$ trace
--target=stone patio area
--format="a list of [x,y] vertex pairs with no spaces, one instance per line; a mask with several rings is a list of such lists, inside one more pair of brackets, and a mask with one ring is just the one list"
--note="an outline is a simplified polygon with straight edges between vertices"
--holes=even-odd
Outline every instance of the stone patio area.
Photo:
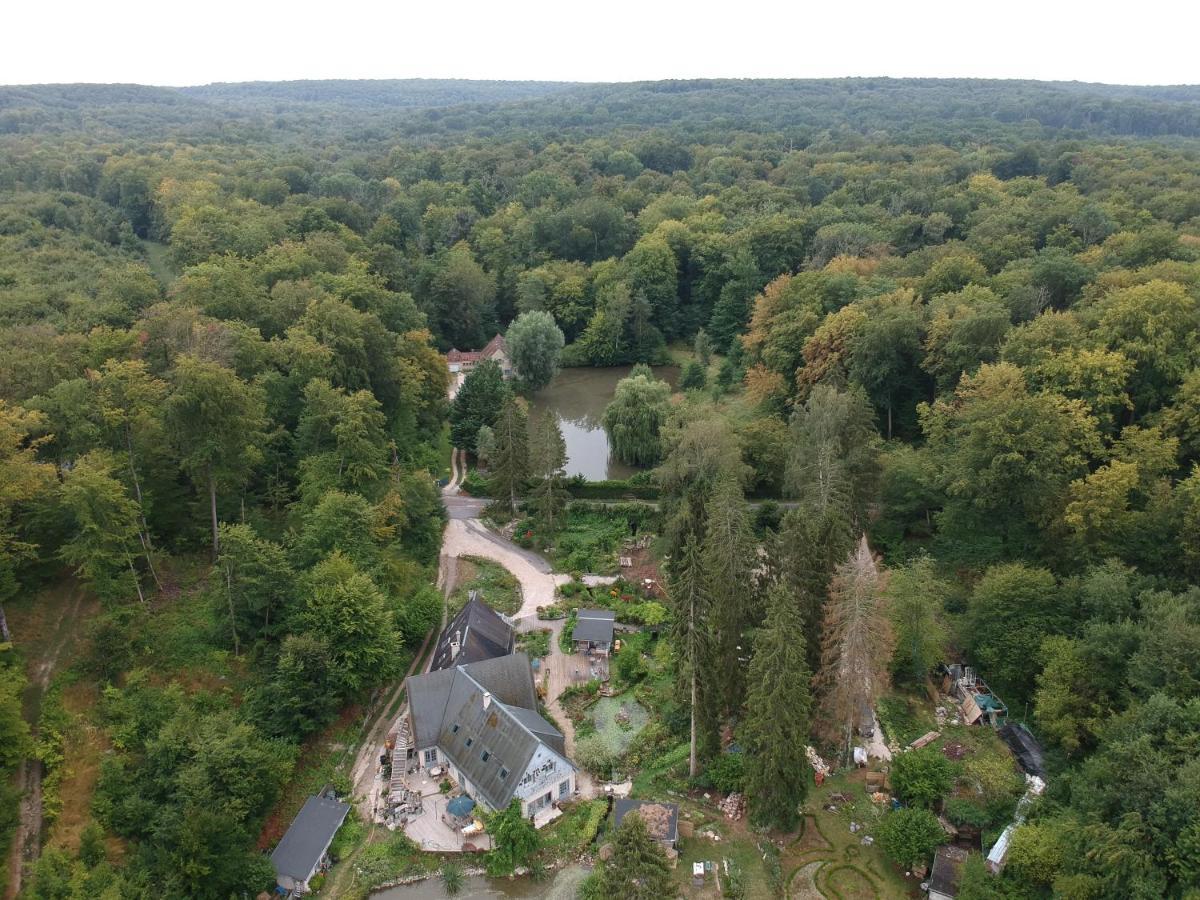
[[[445,776],[431,777],[427,769],[409,771],[405,779],[410,790],[421,793],[423,812],[412,819],[404,827],[405,834],[426,851],[445,852],[465,852],[488,850],[492,847],[490,835],[483,833],[464,837],[459,828],[452,824],[455,820],[447,812],[447,805],[454,795],[441,794],[439,785]],[[468,824],[459,820],[459,824]]]

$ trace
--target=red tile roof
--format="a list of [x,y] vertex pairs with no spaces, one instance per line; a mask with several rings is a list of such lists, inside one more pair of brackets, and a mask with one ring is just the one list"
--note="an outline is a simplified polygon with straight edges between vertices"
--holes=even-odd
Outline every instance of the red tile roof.
[[462,351],[452,348],[446,355],[447,361],[451,363],[476,362],[490,358],[498,352],[506,351],[506,344],[502,335],[496,334],[481,351]]

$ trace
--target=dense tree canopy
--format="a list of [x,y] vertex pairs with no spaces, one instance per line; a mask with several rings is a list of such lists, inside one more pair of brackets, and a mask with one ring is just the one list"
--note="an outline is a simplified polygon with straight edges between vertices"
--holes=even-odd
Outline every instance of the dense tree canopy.
[[[680,364],[680,391],[638,367],[620,385],[603,420],[618,460],[656,470],[635,485],[658,496],[669,610],[662,676],[684,688],[655,728],[690,749],[692,775],[720,766],[722,737],[744,728],[746,768],[795,776],[803,765],[775,725],[808,731],[802,693],[812,670],[814,722],[839,750],[891,675],[915,684],[942,659],[971,663],[1047,744],[1051,787],[993,889],[1008,896],[1182,897],[1198,880],[1195,763],[1200,646],[1200,116],[1195,89],[1005,82],[850,79],[581,85],[448,82],[266,83],[181,89],[83,85],[0,88],[0,604],[28,603],[65,574],[104,601],[87,624],[81,683],[100,691],[87,720],[108,743],[94,801],[97,823],[124,846],[119,860],[55,849],[38,870],[48,889],[96,870],[88,891],[255,894],[271,883],[254,843],[304,740],[400,671],[441,612],[433,571],[444,518],[436,485],[452,445],[480,453],[510,508],[527,498],[548,532],[562,519],[562,443],[551,421],[527,418],[494,364],[478,364],[448,404],[447,349],[473,350],[505,331],[519,375],[536,390],[562,365]],[[924,861],[940,835],[934,816],[913,808],[885,815],[879,841],[903,865]],[[0,766],[33,752],[18,718],[19,666],[0,658]],[[775,793],[750,779],[751,817],[790,825],[802,785]],[[1011,801],[1012,773],[976,763],[970,782]],[[525,859],[532,841],[510,814],[508,844],[500,869]],[[623,849],[657,891],[659,863],[634,839]],[[931,801],[941,777],[909,780],[914,803]],[[743,491],[787,503],[748,508]]]

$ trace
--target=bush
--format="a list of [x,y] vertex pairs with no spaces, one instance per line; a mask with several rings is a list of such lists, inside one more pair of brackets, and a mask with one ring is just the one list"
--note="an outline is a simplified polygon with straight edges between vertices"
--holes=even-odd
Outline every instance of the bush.
[[606,778],[610,777],[612,768],[618,760],[617,756],[611,752],[607,743],[601,735],[593,733],[577,740],[575,747],[575,762],[595,776]]
[[953,787],[955,767],[936,747],[929,746],[924,748],[901,754],[894,758],[890,775],[892,784],[899,797],[906,803],[931,809]]
[[579,477],[567,480],[566,489],[574,498],[599,500],[614,499],[633,499],[656,500],[660,497],[657,485],[637,482],[633,479],[624,480],[586,481]]
[[888,813],[877,828],[876,836],[886,854],[901,867],[910,868],[929,859],[936,849],[945,839],[945,834],[934,814],[925,809],[903,808]]
[[725,793],[739,792],[743,790],[745,775],[745,758],[743,753],[726,752],[719,755],[708,765],[703,774],[704,779],[714,788]]
[[971,826],[981,828],[988,824],[990,820],[987,810],[967,800],[960,798],[951,798],[944,804],[944,813],[948,821],[957,826]]

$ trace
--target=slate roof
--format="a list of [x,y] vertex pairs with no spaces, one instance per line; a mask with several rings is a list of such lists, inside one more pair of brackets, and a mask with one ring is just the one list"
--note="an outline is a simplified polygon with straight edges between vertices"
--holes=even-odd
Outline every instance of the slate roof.
[[473,786],[477,797],[498,810],[508,804],[537,749],[543,744],[566,760],[564,736],[536,712],[537,700],[530,661],[523,652],[412,677],[406,681],[415,748],[436,747]]
[[[455,665],[462,665],[491,659],[511,654],[515,647],[515,637],[512,628],[487,604],[475,595],[449,623],[440,636],[432,658],[431,670],[440,670]],[[453,655],[451,645],[456,639],[460,646],[457,656]]]
[[611,643],[613,639],[614,627],[614,614],[612,610],[580,609],[577,614],[577,622],[572,634],[572,641],[604,642]]
[[564,737],[534,710],[507,705],[490,696],[468,673],[468,667],[456,670],[458,676],[448,701],[437,743],[439,750],[471,784],[476,797],[484,800],[494,809],[502,809],[509,803],[538,748],[544,743],[563,756]]
[[335,834],[350,811],[350,806],[330,797],[310,796],[272,854],[271,860],[278,876],[287,876],[300,882],[306,881],[317,867],[328,848]]
[[[651,829],[651,836],[657,841],[668,841],[674,844],[678,837],[678,814],[679,810],[677,804],[664,802],[636,800],[625,798],[617,798],[614,804],[614,827],[618,827],[626,815],[630,812],[652,806],[663,807],[668,811],[669,815],[665,822],[665,830],[658,833]],[[648,826],[658,817],[643,817]]]
[[932,870],[930,875],[929,888],[930,892],[937,892],[949,897],[955,897],[958,891],[962,867],[968,857],[968,851],[962,848],[950,845],[943,845],[937,849]]
[[537,700],[529,658],[523,653],[516,653],[507,656],[409,677],[406,682],[413,732],[414,748],[421,749],[436,746],[448,705],[455,690],[462,690],[457,673],[464,672],[502,703],[528,709],[536,709]]

